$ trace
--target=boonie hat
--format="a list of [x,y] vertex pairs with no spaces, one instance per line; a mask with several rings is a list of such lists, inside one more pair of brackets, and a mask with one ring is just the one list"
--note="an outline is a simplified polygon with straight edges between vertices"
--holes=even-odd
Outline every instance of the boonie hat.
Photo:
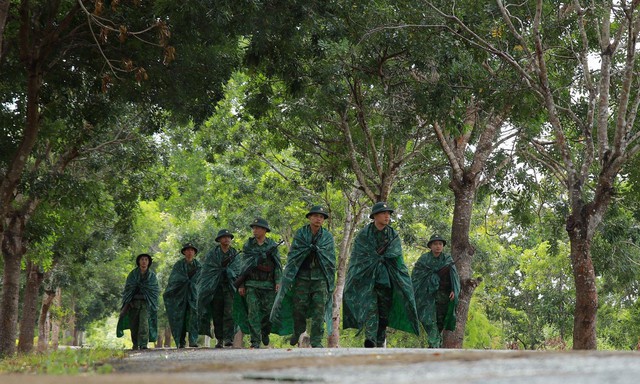
[[249,225],[252,229],[255,226],[261,227],[266,229],[267,232],[269,232],[272,230],[269,227],[268,223],[265,219],[258,217],[259,218],[255,218],[254,221]]
[[393,214],[394,210],[390,208],[388,204],[385,202],[378,202],[373,205],[371,214],[369,215],[370,219],[373,219],[375,214],[387,211]]
[[305,217],[307,218],[311,215],[316,213],[319,214],[323,215],[326,220],[329,216],[325,209],[321,205],[317,205],[312,207]]
[[442,241],[444,246],[445,244],[446,246],[446,240],[443,238],[438,234],[433,234],[430,238],[427,244],[427,247],[430,247],[431,243],[435,241]]
[[152,257],[148,254],[144,253],[140,254],[136,257],[136,265],[139,266],[140,259],[143,257],[147,257],[149,260],[149,264],[148,266],[150,267],[153,261]]
[[198,249],[191,243],[187,243],[182,247],[181,252],[184,256],[184,251],[187,249],[191,248],[195,250],[195,254],[199,253],[198,252]]
[[221,237],[227,236],[231,238],[232,240],[234,237],[234,236],[229,230],[225,229],[221,229],[217,234],[215,241],[218,242]]

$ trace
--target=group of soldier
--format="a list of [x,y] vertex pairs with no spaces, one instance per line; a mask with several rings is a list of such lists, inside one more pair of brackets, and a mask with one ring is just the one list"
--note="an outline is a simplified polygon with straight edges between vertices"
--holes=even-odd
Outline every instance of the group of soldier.
[[[199,250],[189,242],[180,249],[184,257],[174,264],[163,297],[172,334],[178,349],[188,346],[197,347],[198,334],[216,338],[216,348],[231,347],[237,329],[250,336],[250,347],[256,349],[270,344],[269,334],[288,335],[291,346],[296,345],[310,322],[310,346],[316,348],[321,347],[325,331],[331,336],[333,329],[332,311],[336,264],[334,237],[323,225],[329,215],[323,206],[313,206],[305,216],[309,223],[296,231],[283,270],[277,243],[266,235],[272,230],[264,218],[255,218],[250,225],[253,236],[247,240],[240,252],[231,246],[234,235],[226,229],[219,230],[215,239],[218,244],[206,254],[202,262],[194,258]],[[343,328],[353,328],[364,331],[364,348],[385,347],[387,326],[419,335],[419,323],[425,327],[429,347],[441,347],[443,329],[455,330],[455,314],[460,288],[458,273],[451,257],[443,252],[446,240],[435,233],[427,244],[430,251],[420,256],[410,276],[402,255],[401,242],[396,231],[389,224],[393,211],[386,202],[378,202],[371,208],[370,223],[356,234],[346,277],[343,299]],[[155,273],[149,268],[153,260],[150,254],[139,254],[136,259],[136,268],[128,275],[123,293],[121,310],[116,335],[122,337],[125,329],[130,329],[133,349],[146,349],[148,342],[157,341],[157,313],[160,290]]]

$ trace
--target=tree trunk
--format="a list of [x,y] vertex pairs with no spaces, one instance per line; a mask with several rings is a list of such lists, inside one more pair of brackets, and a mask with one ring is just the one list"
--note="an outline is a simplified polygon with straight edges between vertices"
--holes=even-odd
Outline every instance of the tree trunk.
[[1,63],[5,53],[4,41],[3,36],[4,38],[4,32],[9,13],[9,9],[11,1],[9,0],[0,0],[0,61]]
[[[345,222],[343,232],[343,239],[340,245],[337,264],[337,275],[335,287],[333,294],[333,303],[332,314],[333,330],[332,334],[328,336],[327,341],[328,348],[339,348],[341,317],[341,310],[344,286],[346,277],[346,272],[348,257],[357,224],[358,215],[353,205],[350,202],[346,207]],[[347,201],[353,201],[348,198]]]
[[595,274],[590,252],[591,245],[590,240],[583,236],[577,235],[581,232],[579,228],[575,228],[574,230],[569,232],[572,265],[576,291],[576,303],[574,317],[573,344],[573,350],[597,349],[596,330],[598,299]]
[[0,357],[13,355],[15,352],[15,342],[17,329],[18,315],[20,272],[20,268],[21,256],[15,255],[4,254],[3,286],[2,295],[2,304],[0,308]]
[[18,348],[18,352],[23,353],[29,353],[33,351],[35,329],[36,325],[37,309],[37,301],[39,289],[44,279],[44,274],[40,267],[31,261],[28,260],[26,270],[26,285],[24,290],[22,314],[22,318],[20,321],[20,327]]
[[462,348],[465,330],[471,298],[479,282],[472,278],[473,274],[471,266],[475,250],[471,245],[469,241],[470,226],[476,188],[473,183],[463,184],[459,183],[451,186],[454,191],[455,200],[451,239],[451,253],[456,265],[460,278],[461,288],[458,306],[456,312],[457,321],[455,331],[450,332],[445,330],[444,334],[443,347],[448,348]]
[[75,303],[75,299],[71,298],[70,310],[71,309],[69,320],[67,326],[69,327],[67,328],[71,337],[71,346],[77,346],[77,332],[76,328]]
[[[51,326],[51,345],[54,351],[57,351],[59,346],[59,341],[61,329],[61,320],[59,316],[54,316],[56,317],[52,317]],[[61,309],[62,305],[61,288],[57,286],[54,302],[54,306]]]
[[21,261],[26,250],[23,244],[22,234],[24,229],[24,218],[19,216],[13,216],[5,221],[4,231],[2,233],[2,250],[4,266],[3,275],[2,303],[0,307],[0,357],[13,355],[15,352],[15,343],[17,330],[20,286],[20,277]]
[[168,325],[164,327],[164,347],[171,348],[171,346],[172,336],[171,329]]
[[48,343],[50,327],[50,322],[46,319],[50,319],[49,310],[54,301],[56,295],[56,291],[50,290],[46,290],[43,297],[40,315],[38,323],[39,332],[38,349],[39,352],[45,352],[48,347]]
[[[164,345],[164,333],[162,332],[158,332],[156,343],[155,342],[156,348],[162,348]],[[207,336],[205,336],[205,347],[208,347],[206,341]]]

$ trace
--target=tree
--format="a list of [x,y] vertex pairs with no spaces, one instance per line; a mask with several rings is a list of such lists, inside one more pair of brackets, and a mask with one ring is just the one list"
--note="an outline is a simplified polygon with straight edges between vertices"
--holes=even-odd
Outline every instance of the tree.
[[[187,61],[175,69],[167,65],[176,58],[175,48],[168,44],[170,35],[169,20],[181,31],[193,31],[183,16],[185,10],[174,2],[157,1],[151,2],[92,2],[84,1],[2,2],[0,12],[2,39],[2,56],[0,61],[3,77],[1,82],[3,138],[0,145],[2,181],[0,185],[0,230],[4,260],[3,298],[0,310],[0,356],[13,352],[18,299],[17,279],[21,260],[29,245],[22,236],[30,218],[47,197],[46,190],[34,190],[29,182],[32,176],[55,178],[64,173],[71,163],[93,151],[103,150],[112,144],[128,140],[129,134],[137,128],[146,133],[152,132],[169,116],[182,119],[202,119],[209,105],[219,97],[222,83],[238,60],[236,38],[213,27],[189,34],[184,32],[181,47],[202,62],[217,62],[216,72],[201,66],[189,66]],[[193,81],[188,94],[200,103],[185,103],[186,94],[175,92],[170,79]],[[118,126],[117,119],[124,115],[133,116],[132,100],[139,106],[138,127]],[[189,9],[202,16],[207,13],[197,11],[206,4],[191,2]],[[103,137],[107,126],[114,130]],[[152,77],[154,86],[145,81]],[[222,60],[211,59],[219,54]]]
[[[528,158],[555,175],[566,188],[570,211],[566,220],[566,228],[570,241],[572,266],[576,287],[573,345],[575,349],[596,349],[596,326],[598,298],[591,248],[592,241],[615,192],[620,171],[640,150],[638,129],[636,122],[638,98],[633,86],[637,79],[635,38],[637,34],[637,21],[640,17],[636,1],[590,3],[586,7],[578,0],[558,8],[553,4],[539,0],[534,3],[515,3],[499,1],[485,8],[495,24],[493,33],[477,31],[465,18],[464,14],[430,1],[431,9],[441,15],[449,33],[472,45],[480,47],[510,66],[521,76],[521,81],[545,108],[547,122],[529,142]],[[594,55],[599,57],[594,69]]]

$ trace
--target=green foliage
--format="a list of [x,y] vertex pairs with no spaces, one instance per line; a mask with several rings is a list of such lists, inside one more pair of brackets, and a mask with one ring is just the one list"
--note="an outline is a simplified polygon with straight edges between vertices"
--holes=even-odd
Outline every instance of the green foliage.
[[[483,306],[479,304],[478,293],[472,299],[469,309],[469,313],[465,330],[464,342],[463,345],[465,349],[502,349],[504,345],[503,331],[500,326],[491,322],[488,317]],[[477,292],[480,293],[484,289],[483,285],[477,288]]]
[[131,340],[128,333],[125,337],[119,338],[116,337],[115,333],[118,317],[114,313],[110,316],[96,320],[91,323],[87,326],[85,337],[86,344],[92,348],[115,350],[131,349],[132,345]]
[[92,373],[103,374],[112,373],[112,367],[107,361],[114,359],[121,359],[125,357],[124,351],[119,350],[95,348],[87,349],[65,349],[67,348],[44,354],[36,354],[24,355],[11,358],[6,358],[0,361],[0,372],[7,373],[41,374],[56,375],[72,375]]

